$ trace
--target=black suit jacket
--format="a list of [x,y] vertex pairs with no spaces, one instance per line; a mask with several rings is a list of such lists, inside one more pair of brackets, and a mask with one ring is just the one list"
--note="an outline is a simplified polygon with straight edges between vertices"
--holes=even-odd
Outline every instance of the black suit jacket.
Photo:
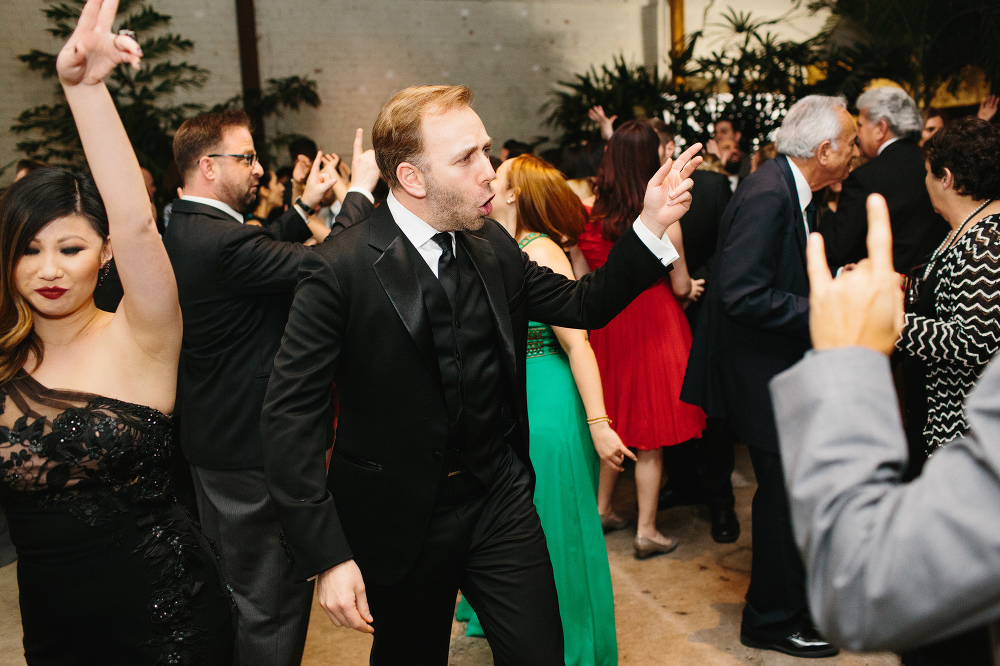
[[728,178],[722,174],[709,171],[697,170],[690,175],[693,181],[691,207],[679,223],[682,230],[685,259],[690,275],[695,276],[704,267],[715,252],[718,241],[719,222],[733,194]]
[[878,193],[884,196],[888,205],[893,235],[893,256],[895,268],[898,272],[907,273],[914,267],[923,264],[949,231],[949,226],[933,209],[925,184],[925,162],[920,148],[914,140],[902,139],[887,146],[880,155],[854,170],[844,182],[835,216],[820,229],[824,237],[829,265],[834,268],[859,261],[867,256],[866,238],[867,228],[866,199],[869,194]]
[[[320,246],[302,261],[301,278],[269,385],[261,421],[267,480],[283,527],[296,578],[305,579],[353,557],[368,580],[387,585],[403,577],[410,568],[425,538],[441,476],[448,430],[448,413],[429,319],[407,241],[385,205],[367,220]],[[531,262],[501,225],[489,220],[480,231],[455,234],[475,263],[489,301],[502,375],[503,394],[495,397],[509,406],[517,423],[505,439],[529,469],[527,412],[524,379],[528,319],[577,328],[601,328],[642,291],[668,272],[630,229],[615,246],[606,265],[576,283]],[[339,406],[337,442],[326,474],[324,454],[332,438],[330,413],[331,386],[336,383]]]
[[[312,235],[297,211],[291,209],[267,227],[244,225],[214,207],[192,201],[176,200],[163,240],[175,272],[184,321],[184,330],[178,377],[178,408],[180,412],[180,444],[188,461],[202,468],[226,470],[247,469],[264,465],[260,439],[259,416],[270,371],[284,329],[301,259],[309,252],[301,243]],[[346,217],[340,220],[340,230],[370,213],[373,207],[362,194],[351,193],[352,204]]]
[[805,259],[806,233],[795,185],[787,158],[782,155],[766,163],[742,183],[726,208],[719,230],[719,242],[705,304],[697,324],[681,395],[684,401],[701,406],[709,416],[728,418],[736,434],[746,443],[777,453],[777,438],[768,383],[772,377],[797,362],[810,347],[808,324],[808,282]]

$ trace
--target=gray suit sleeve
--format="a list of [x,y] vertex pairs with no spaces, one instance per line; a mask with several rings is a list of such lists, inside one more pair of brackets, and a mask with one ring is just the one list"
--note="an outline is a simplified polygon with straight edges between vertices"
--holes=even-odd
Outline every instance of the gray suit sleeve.
[[1000,417],[995,406],[1000,387],[1000,366],[987,369],[967,405],[972,433],[941,448],[928,462],[919,478],[907,485],[899,482],[907,460],[907,449],[887,357],[859,347],[813,353],[772,381],[771,387],[796,539],[806,565],[810,608],[819,629],[834,642],[852,650],[901,650],[923,645],[996,619],[1000,612]]

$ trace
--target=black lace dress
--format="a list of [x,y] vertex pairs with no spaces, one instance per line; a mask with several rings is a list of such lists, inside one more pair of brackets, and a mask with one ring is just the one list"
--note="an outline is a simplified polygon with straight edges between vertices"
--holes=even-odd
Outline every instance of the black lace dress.
[[108,664],[137,665],[154,664],[211,665],[232,663],[233,627],[230,598],[209,545],[168,491],[168,471],[173,421],[154,409],[91,394],[46,388],[23,372],[0,388],[0,497],[19,556],[17,568],[26,660],[29,665]]

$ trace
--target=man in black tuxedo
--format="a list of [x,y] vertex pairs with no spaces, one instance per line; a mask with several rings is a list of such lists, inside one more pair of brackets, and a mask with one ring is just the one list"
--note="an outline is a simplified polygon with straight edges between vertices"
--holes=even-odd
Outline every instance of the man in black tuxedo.
[[915,267],[923,264],[949,231],[949,226],[933,209],[925,184],[925,161],[918,143],[921,132],[921,119],[915,102],[904,90],[894,87],[878,87],[864,93],[857,99],[858,117],[858,144],[861,151],[870,161],[854,170],[844,182],[835,217],[820,229],[826,245],[829,265],[834,268],[859,261],[867,256],[865,241],[867,228],[865,203],[869,194],[878,193],[884,197],[889,207],[893,234],[893,260],[897,272],[908,274]]
[[793,538],[768,381],[798,361],[810,347],[808,320],[808,282],[805,260],[806,237],[815,227],[814,192],[847,177],[855,147],[856,126],[842,98],[809,96],[796,103],[789,111],[777,136],[778,156],[747,177],[726,208],[719,230],[719,242],[704,308],[696,330],[682,393],[683,400],[700,405],[710,417],[726,418],[736,435],[747,443],[758,485],[752,508],[753,549],[751,579],[742,621],[741,642],[750,647],[776,650],[804,658],[834,655],[838,650],[817,636],[808,615],[803,566]]
[[[238,610],[238,649],[241,665],[298,665],[301,660],[312,597],[312,585],[295,584],[282,544],[277,517],[264,480],[259,421],[267,381],[284,326],[301,259],[309,252],[301,243],[311,236],[305,217],[333,183],[316,160],[302,196],[284,215],[266,227],[243,225],[245,213],[252,210],[262,169],[257,161],[247,116],[241,112],[202,114],[183,123],[174,137],[175,159],[183,179],[184,196],[173,203],[173,212],[163,240],[174,268],[184,320],[184,333],[178,380],[181,448],[191,467],[200,519],[206,533],[217,543]],[[374,206],[357,190],[349,195],[337,228],[342,229],[366,217]],[[371,185],[377,177],[373,151],[356,157],[356,165],[367,160]]]
[[[605,266],[576,282],[533,264],[501,226],[490,219],[494,171],[488,158],[491,142],[464,86],[428,86],[403,90],[383,107],[373,129],[373,142],[383,178],[391,185],[388,200],[368,220],[320,246],[302,262],[301,278],[268,388],[262,419],[267,478],[298,580],[317,576],[317,596],[335,624],[374,634],[372,664],[446,663],[457,590],[461,589],[478,614],[498,664],[563,664],[562,630],[549,556],[533,502],[524,375],[528,319],[579,328],[602,327],[650,284],[664,276],[677,253],[663,238],[667,226],[688,210],[692,150],[659,171],[648,187],[641,219],[618,241]],[[331,438],[330,400],[335,383],[339,402],[337,437],[327,474],[324,455]]]

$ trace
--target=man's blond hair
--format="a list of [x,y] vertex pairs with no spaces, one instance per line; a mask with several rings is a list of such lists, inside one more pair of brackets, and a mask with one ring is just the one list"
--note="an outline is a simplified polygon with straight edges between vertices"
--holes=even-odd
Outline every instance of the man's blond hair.
[[421,128],[422,118],[427,113],[444,113],[453,109],[471,106],[473,98],[472,90],[465,86],[415,86],[400,91],[380,110],[372,131],[372,139],[377,163],[383,178],[391,189],[399,183],[395,172],[401,163],[407,162],[421,169],[423,146]]

